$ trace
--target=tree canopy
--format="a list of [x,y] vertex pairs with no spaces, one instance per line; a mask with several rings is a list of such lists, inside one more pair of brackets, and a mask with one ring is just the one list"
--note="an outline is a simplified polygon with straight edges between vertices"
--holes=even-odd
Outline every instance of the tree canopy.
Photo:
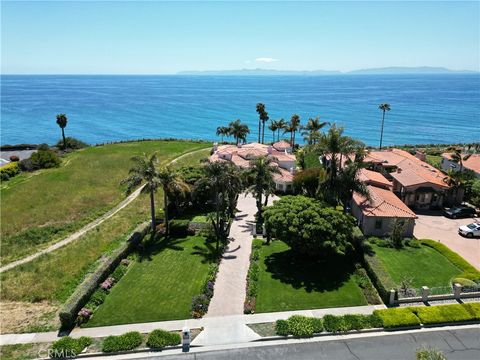
[[275,202],[272,206],[266,207],[263,214],[266,228],[269,235],[286,243],[296,252],[303,256],[327,258],[334,255],[343,255],[352,248],[353,232],[355,222],[352,217],[332,208],[326,208],[317,200],[303,196],[286,196]]

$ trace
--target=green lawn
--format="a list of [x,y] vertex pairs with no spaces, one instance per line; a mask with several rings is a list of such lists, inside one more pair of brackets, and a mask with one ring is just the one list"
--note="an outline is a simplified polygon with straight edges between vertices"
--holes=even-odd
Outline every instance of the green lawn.
[[442,158],[441,156],[431,155],[427,155],[426,158],[426,162],[435,167],[439,168],[442,160]]
[[167,244],[160,242],[152,247],[145,255],[139,257],[119,283],[112,288],[111,292],[86,326],[90,327],[143,322],[190,318],[190,309],[192,297],[199,294],[208,272],[208,261],[200,253],[198,247],[205,250],[205,237],[192,236],[182,239],[173,239]]
[[[8,182],[3,182],[0,192],[1,200],[1,233],[2,263],[5,264],[28,255],[57,241],[109,210],[123,199],[125,195],[119,183],[127,174],[132,164],[129,160],[132,156],[157,151],[160,161],[165,163],[181,154],[209,146],[209,144],[177,141],[144,141],[91,147],[69,154],[63,158],[61,167],[44,170],[29,174],[22,174]],[[197,158],[192,159],[187,156],[182,162],[198,162]]]
[[388,273],[395,283],[399,285],[403,278],[411,278],[413,287],[418,288],[422,286],[436,287],[449,285],[452,278],[463,272],[444,257],[444,256],[434,249],[423,245],[419,248],[406,247],[399,250],[391,248],[380,247],[376,245],[372,245],[373,249]]
[[266,312],[321,308],[348,306],[368,305],[361,290],[354,281],[351,275],[353,270],[342,264],[337,262],[333,265],[305,263],[305,259],[295,257],[289,247],[281,241],[275,240],[269,245],[262,246],[260,250],[260,274],[258,282],[258,292],[256,306],[256,312]]

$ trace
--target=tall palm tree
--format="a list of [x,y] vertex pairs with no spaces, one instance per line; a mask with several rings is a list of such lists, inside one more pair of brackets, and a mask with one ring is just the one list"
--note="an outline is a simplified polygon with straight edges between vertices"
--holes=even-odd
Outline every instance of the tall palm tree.
[[272,120],[269,125],[268,127],[272,132],[273,143],[274,141],[275,143],[275,134],[278,129],[278,124],[276,120]]
[[291,135],[291,141],[290,141],[292,148],[294,148],[295,142],[295,135],[298,130],[299,130],[300,126],[300,119],[299,115],[295,114],[293,114],[290,121],[289,125],[287,126]]
[[459,172],[462,172],[463,170],[463,161],[467,160],[471,157],[472,153],[464,155],[462,153],[462,148],[455,147],[451,147],[447,150],[453,151],[451,154],[451,160],[456,163],[460,165]]
[[212,162],[205,165],[204,169],[205,177],[199,180],[199,185],[206,189],[211,193],[214,200],[215,208],[215,214],[212,218],[212,224],[216,237],[216,249],[218,254],[220,241],[226,241],[227,233],[231,220],[235,213],[236,204],[239,194],[242,190],[242,176],[240,176],[239,171],[233,164],[221,162]]
[[68,122],[66,114],[57,114],[56,117],[56,121],[57,125],[61,128],[63,141],[63,149],[67,148],[66,147],[66,140],[65,136],[64,129],[67,125],[67,121]]
[[285,129],[285,128],[287,124],[283,118],[277,120],[277,125],[278,129],[277,136],[277,141],[280,141],[280,131]]
[[[261,138],[262,145],[264,142],[265,122],[269,120],[268,112],[265,111],[265,105],[262,103],[257,103],[256,108],[256,110],[259,115],[259,134],[258,141],[259,143]],[[260,138],[260,134],[261,132],[261,136]]]
[[390,111],[391,109],[390,105],[388,103],[384,103],[379,105],[379,109],[382,110],[382,118],[381,133],[380,144],[379,148],[381,151],[382,147],[383,135],[384,125],[385,113],[386,111]]
[[275,187],[273,178],[274,174],[279,174],[280,172],[277,166],[274,166],[274,162],[272,158],[264,156],[256,158],[250,161],[250,167],[248,171],[248,175],[253,183],[249,190],[252,193],[256,200],[257,210],[257,224],[263,224],[262,207],[265,205],[262,201],[264,194],[267,202],[268,200],[267,196],[272,193],[272,187]]
[[311,144],[315,144],[318,140],[320,136],[320,130],[324,127],[331,124],[328,122],[320,122],[320,117],[315,117],[317,118],[309,118],[307,125],[306,125],[301,128],[305,131],[302,131],[302,135],[303,135],[305,140],[311,145]]
[[240,141],[246,142],[247,135],[250,133],[249,127],[245,124],[240,123],[242,122],[238,119],[229,124],[229,129],[230,129],[229,133],[233,136],[236,141],[236,145],[238,146]]
[[229,136],[230,134],[230,128],[225,126],[219,126],[218,128],[217,126],[216,134],[217,136],[221,136],[221,141],[223,144],[224,138],[224,136]]
[[121,184],[127,185],[126,192],[128,196],[131,192],[142,183],[146,183],[140,192],[144,193],[149,193],[150,197],[151,221],[152,234],[154,234],[156,230],[155,205],[155,200],[154,195],[160,183],[159,181],[158,172],[156,168],[158,161],[156,153],[154,153],[149,157],[144,153],[140,156],[135,156],[130,159],[134,162],[134,166],[129,171],[129,176],[121,181]]
[[170,167],[163,167],[158,173],[158,181],[161,185],[163,189],[164,195],[164,213],[165,231],[165,235],[168,236],[170,227],[169,224],[169,213],[168,209],[169,205],[168,195],[172,193],[177,192],[184,193],[182,192],[188,191],[188,185],[179,177],[178,173],[172,171]]

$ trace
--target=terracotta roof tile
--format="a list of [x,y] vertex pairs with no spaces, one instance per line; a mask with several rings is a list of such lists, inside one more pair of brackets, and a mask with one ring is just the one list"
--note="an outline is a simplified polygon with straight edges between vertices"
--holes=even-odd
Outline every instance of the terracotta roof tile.
[[[480,173],[480,154],[473,154],[467,159],[462,161],[464,167],[473,171],[477,173]],[[442,156],[443,157],[447,159],[451,160],[451,154],[449,153],[443,153]],[[461,155],[465,157],[466,154]]]
[[392,182],[385,178],[381,173],[374,171],[373,171],[366,169],[360,169],[359,173],[358,174],[358,178],[362,181],[368,184],[372,184],[374,185],[376,184],[388,187],[392,186]]
[[369,185],[368,188],[372,199],[371,202],[357,193],[354,193],[353,197],[353,201],[358,205],[365,216],[387,217],[416,218],[415,213],[410,209],[391,191]]

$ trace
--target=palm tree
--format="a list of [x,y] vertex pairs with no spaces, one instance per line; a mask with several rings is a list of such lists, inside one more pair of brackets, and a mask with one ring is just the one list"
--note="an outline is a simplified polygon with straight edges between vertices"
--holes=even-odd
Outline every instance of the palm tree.
[[177,192],[183,193],[188,190],[188,185],[179,177],[178,173],[174,172],[168,167],[163,167],[158,173],[158,180],[161,185],[163,189],[164,195],[164,214],[165,232],[165,236],[169,236],[169,215],[168,208],[169,206],[168,195],[172,193]]
[[257,210],[257,224],[263,224],[262,208],[264,205],[262,199],[265,194],[265,202],[268,202],[268,195],[272,193],[272,189],[275,186],[273,176],[280,173],[278,167],[273,165],[274,163],[273,159],[265,156],[254,159],[250,161],[250,167],[248,171],[248,175],[252,180],[253,184],[248,191],[252,193],[256,200]]
[[66,140],[65,136],[64,129],[67,125],[67,118],[66,114],[57,114],[56,117],[56,122],[61,129],[62,133],[63,143],[63,149],[67,148],[66,147]]
[[268,127],[272,132],[273,142],[275,142],[275,133],[278,129],[278,125],[277,121],[273,120],[274,121],[271,121]]
[[462,172],[463,170],[463,161],[468,160],[471,156],[473,154],[462,155],[462,148],[451,147],[447,150],[453,150],[453,153],[451,153],[451,160],[456,163],[460,165],[459,172]]
[[352,198],[354,192],[359,194],[364,197],[369,201],[371,201],[370,193],[366,184],[358,178],[358,171],[363,167],[360,163],[350,162],[342,168],[339,174],[338,179],[338,199],[342,202],[345,214],[347,211],[347,206]]
[[[269,119],[268,112],[265,111],[265,105],[262,103],[257,103],[256,108],[256,110],[259,115],[259,133],[258,142],[260,142],[260,138],[263,145],[264,141],[265,122]],[[261,133],[261,137],[260,136],[260,132]]]
[[302,127],[303,130],[302,135],[303,135],[305,140],[311,145],[311,144],[315,144],[319,139],[320,135],[320,130],[327,125],[331,125],[330,124],[329,122],[320,122],[320,117],[315,117],[317,118],[309,118],[309,119],[306,126]]
[[198,186],[205,189],[211,193],[214,199],[215,209],[215,214],[211,219],[216,237],[216,249],[218,254],[220,241],[226,240],[228,229],[235,212],[236,204],[238,196],[242,189],[242,179],[237,168],[232,163],[215,162],[211,162],[204,167],[205,177],[199,180]]
[[379,149],[381,150],[382,149],[383,133],[384,125],[385,113],[386,111],[390,111],[391,109],[390,105],[388,103],[384,103],[379,105],[379,109],[382,110],[383,113],[382,118],[381,133],[380,144]]
[[277,126],[278,130],[277,135],[277,141],[280,141],[280,130],[284,130],[287,124],[283,118],[282,118],[278,120],[277,121]]
[[159,185],[160,184],[156,167],[158,161],[156,153],[153,153],[149,158],[144,152],[143,155],[130,158],[135,164],[129,171],[129,176],[121,181],[121,184],[127,184],[126,192],[128,196],[134,189],[144,182],[145,184],[140,192],[144,193],[150,193],[151,222],[152,234],[154,234],[156,230],[155,203],[154,195]]
[[221,141],[223,144],[224,136],[229,136],[230,134],[230,128],[225,126],[219,126],[218,128],[217,126],[216,134],[217,136],[221,136]]
[[292,148],[294,148],[295,142],[295,137],[296,131],[298,131],[300,127],[300,118],[297,114],[293,114],[289,123],[287,126],[287,127],[289,131],[288,131],[291,135],[291,141],[290,141]]
[[237,147],[241,139],[244,142],[246,142],[247,135],[251,132],[250,131],[247,125],[241,123],[240,119],[237,119],[229,124],[229,134],[230,134],[235,138]]

